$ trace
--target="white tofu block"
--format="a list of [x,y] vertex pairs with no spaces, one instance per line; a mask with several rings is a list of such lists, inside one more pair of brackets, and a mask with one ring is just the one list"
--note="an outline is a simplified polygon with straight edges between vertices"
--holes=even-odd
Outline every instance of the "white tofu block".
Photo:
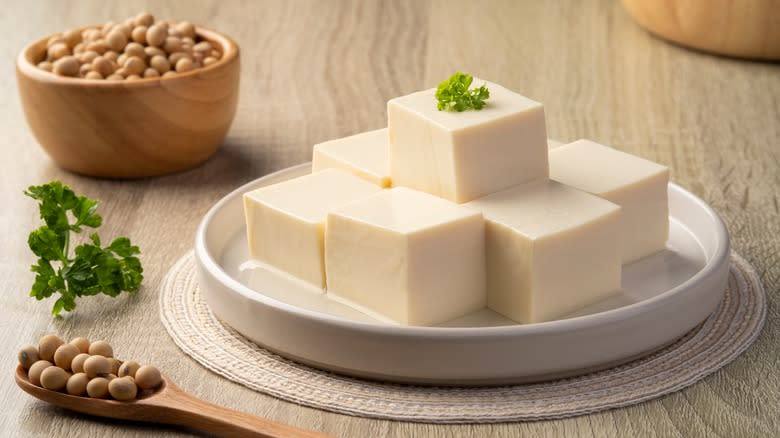
[[328,141],[315,145],[313,150],[312,171],[314,172],[328,168],[335,168],[343,170],[385,188],[390,186],[391,181],[389,172],[388,143],[387,127],[335,140]]
[[483,211],[486,223],[486,246],[488,307],[520,323],[533,323],[553,320],[620,291],[621,284],[620,237],[614,235],[620,224],[620,206],[553,181],[543,181],[519,186],[478,199],[464,205]]
[[434,325],[486,307],[484,241],[484,219],[479,212],[424,193],[401,187],[395,187],[332,211],[328,216],[325,251],[328,293],[361,308],[401,324],[425,326]]
[[250,256],[322,288],[325,288],[324,254],[324,231],[327,212],[345,204],[381,191],[381,188],[364,180],[336,169],[325,170],[254,190],[243,196]]
[[622,206],[622,220],[621,233],[623,238],[622,263],[629,263],[664,249],[669,233],[669,213],[667,189],[669,178],[668,167],[587,140],[578,141],[550,150],[550,177],[557,181],[598,196]]
[[531,180],[548,178],[547,143],[544,110],[541,104],[493,83],[475,79],[472,86],[479,86],[485,83],[491,94],[483,110],[469,110],[461,112],[438,111],[434,88],[390,100],[388,104],[388,124],[390,148],[390,171],[393,185],[414,188],[458,203],[462,203]]

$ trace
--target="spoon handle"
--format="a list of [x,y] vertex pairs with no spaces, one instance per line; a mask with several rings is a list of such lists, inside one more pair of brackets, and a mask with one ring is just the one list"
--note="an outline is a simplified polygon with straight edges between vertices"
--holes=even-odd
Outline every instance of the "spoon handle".
[[185,392],[172,384],[168,384],[163,393],[153,402],[159,409],[156,415],[159,422],[181,425],[205,431],[224,437],[253,437],[276,438],[289,437],[322,438],[329,436],[314,432],[294,427],[256,416],[222,407],[199,399]]

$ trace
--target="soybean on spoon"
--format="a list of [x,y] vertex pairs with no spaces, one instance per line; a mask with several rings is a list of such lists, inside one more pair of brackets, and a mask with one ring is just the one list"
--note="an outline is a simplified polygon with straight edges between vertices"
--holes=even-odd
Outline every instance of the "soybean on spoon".
[[138,399],[130,401],[120,401],[76,396],[39,387],[30,382],[25,369],[20,365],[16,368],[15,381],[20,388],[34,397],[69,410],[91,415],[116,419],[184,426],[226,437],[256,437],[273,438],[290,437],[323,438],[328,436],[322,434],[279,423],[249,414],[236,411],[203,401],[183,391],[162,375],[162,384],[152,392],[139,393]]

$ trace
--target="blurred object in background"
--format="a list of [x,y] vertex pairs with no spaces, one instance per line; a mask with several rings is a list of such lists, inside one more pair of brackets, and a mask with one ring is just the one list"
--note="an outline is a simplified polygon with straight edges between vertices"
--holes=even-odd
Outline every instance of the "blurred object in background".
[[747,58],[771,60],[780,60],[780,0],[622,0],[624,7],[635,20],[645,29],[663,38],[689,47],[719,54]]

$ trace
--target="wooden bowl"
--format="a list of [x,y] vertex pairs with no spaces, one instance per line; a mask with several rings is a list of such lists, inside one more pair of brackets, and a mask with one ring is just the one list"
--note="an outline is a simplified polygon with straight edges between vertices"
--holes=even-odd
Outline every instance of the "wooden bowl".
[[623,5],[628,12],[643,28],[663,38],[685,46],[713,53],[753,59],[780,60],[780,5],[777,0],[622,0]]
[[62,77],[35,67],[45,56],[47,38],[36,41],[24,49],[18,57],[16,68],[20,97],[27,121],[38,142],[58,165],[73,172],[92,176],[112,178],[136,178],[159,175],[187,169],[208,159],[222,143],[233,119],[238,101],[240,66],[238,46],[232,39],[215,31],[197,27],[196,34],[211,43],[223,54],[219,61],[206,67],[164,78],[147,78],[135,81],[109,81]]

